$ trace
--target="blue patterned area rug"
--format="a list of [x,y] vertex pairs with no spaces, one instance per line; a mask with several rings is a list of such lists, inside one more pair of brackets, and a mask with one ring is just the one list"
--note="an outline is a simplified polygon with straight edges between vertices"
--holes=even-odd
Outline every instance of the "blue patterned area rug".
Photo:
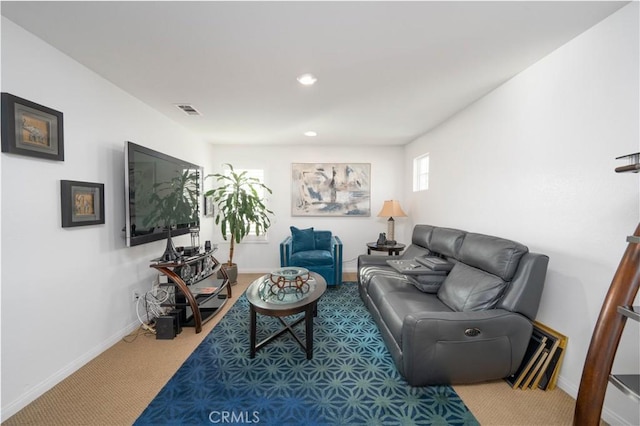
[[[164,424],[184,425],[223,424],[295,425],[478,425],[477,421],[450,386],[410,387],[398,373],[375,324],[359,297],[356,283],[346,283],[336,288],[330,287],[318,303],[318,315],[314,320],[314,352],[312,360],[307,360],[304,352],[290,334],[286,333],[257,352],[255,359],[249,359],[249,311],[247,299],[243,295],[184,363],[136,421],[135,425]],[[258,314],[258,342],[282,328],[276,319]],[[304,337],[304,323],[295,327],[298,334]]]

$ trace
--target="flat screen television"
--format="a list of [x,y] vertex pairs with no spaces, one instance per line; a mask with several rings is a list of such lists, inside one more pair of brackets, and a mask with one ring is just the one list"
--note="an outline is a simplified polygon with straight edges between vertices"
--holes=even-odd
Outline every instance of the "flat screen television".
[[190,228],[199,226],[199,206],[202,170],[198,165],[185,161],[128,141],[125,144],[125,162],[126,224],[125,229],[127,246],[134,246],[167,238],[167,228],[171,226],[171,237],[188,233]]

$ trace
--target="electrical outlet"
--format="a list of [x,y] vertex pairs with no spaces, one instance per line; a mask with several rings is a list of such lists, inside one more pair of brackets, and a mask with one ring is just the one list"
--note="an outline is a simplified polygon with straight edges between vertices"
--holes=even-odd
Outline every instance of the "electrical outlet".
[[135,290],[134,290],[132,294],[132,300],[134,303],[137,302],[140,297],[140,295],[139,291]]

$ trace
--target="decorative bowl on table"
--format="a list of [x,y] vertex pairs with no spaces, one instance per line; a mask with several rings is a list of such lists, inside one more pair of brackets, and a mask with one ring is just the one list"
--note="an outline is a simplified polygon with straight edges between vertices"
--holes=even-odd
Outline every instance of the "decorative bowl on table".
[[310,274],[308,269],[300,267],[284,267],[274,271],[267,275],[260,288],[260,294],[263,300],[271,302],[290,303],[303,299],[310,289]]

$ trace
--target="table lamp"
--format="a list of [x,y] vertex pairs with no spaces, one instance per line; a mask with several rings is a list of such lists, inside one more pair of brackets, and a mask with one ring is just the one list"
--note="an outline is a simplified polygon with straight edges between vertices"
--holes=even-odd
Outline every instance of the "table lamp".
[[394,228],[395,222],[393,217],[405,217],[407,216],[401,207],[399,202],[396,200],[386,200],[383,205],[382,209],[378,215],[378,217],[389,217],[387,222],[388,226],[387,231],[387,244],[392,245],[396,244],[394,237]]

